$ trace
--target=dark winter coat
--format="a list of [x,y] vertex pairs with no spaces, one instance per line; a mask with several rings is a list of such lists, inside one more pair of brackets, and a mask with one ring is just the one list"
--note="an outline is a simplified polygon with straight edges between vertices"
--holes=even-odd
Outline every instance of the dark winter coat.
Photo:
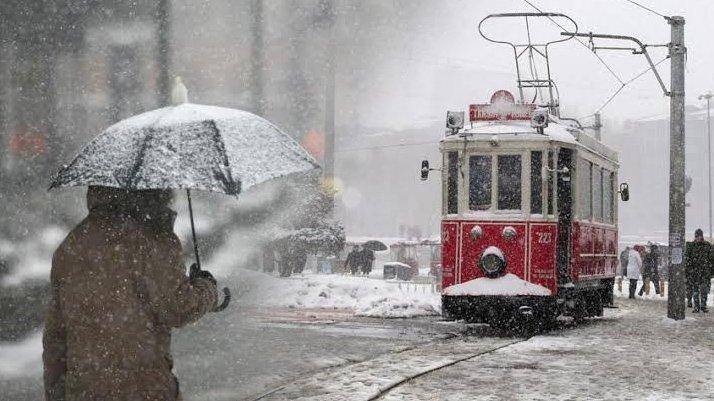
[[367,273],[371,272],[374,259],[374,252],[369,249],[364,249],[359,252],[359,265],[363,273]]
[[71,232],[54,254],[51,273],[51,301],[46,320],[43,342],[44,377],[46,401],[174,401],[180,399],[177,380],[172,373],[171,328],[179,327],[196,320],[215,306],[217,299],[216,284],[205,278],[189,279],[185,273],[180,242],[173,232],[173,216],[169,210],[144,210],[142,202],[126,194],[118,195],[112,191],[101,191],[88,194],[89,216]]
[[712,261],[712,247],[707,241],[694,241],[692,242],[687,242],[685,252],[685,269],[687,281],[695,284],[711,279]]
[[345,261],[345,265],[350,268],[358,268],[360,265],[361,259],[361,255],[360,251],[353,250],[349,252]]
[[645,255],[643,261],[643,270],[642,274],[643,278],[647,278],[652,279],[658,277],[658,256],[655,252],[650,252]]

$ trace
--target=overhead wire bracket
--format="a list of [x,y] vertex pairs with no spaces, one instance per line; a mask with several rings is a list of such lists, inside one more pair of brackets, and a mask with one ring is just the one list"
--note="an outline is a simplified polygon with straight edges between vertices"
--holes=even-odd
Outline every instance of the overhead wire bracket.
[[[615,50],[632,50],[634,54],[643,54],[645,57],[649,65],[662,89],[665,96],[671,96],[671,92],[668,90],[656,68],[656,66],[652,60],[647,50],[648,45],[643,44],[639,39],[631,36],[620,35],[602,34],[570,32],[561,32],[561,36],[576,37],[589,37],[591,41],[594,38],[613,40],[622,40],[634,42],[639,49],[623,48],[614,48],[602,47],[602,49]],[[661,47],[661,45],[649,45],[649,47]]]

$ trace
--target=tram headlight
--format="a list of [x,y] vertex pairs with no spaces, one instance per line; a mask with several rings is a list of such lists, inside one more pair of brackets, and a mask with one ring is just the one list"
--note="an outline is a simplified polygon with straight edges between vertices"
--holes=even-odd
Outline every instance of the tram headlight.
[[479,266],[487,277],[491,278],[495,278],[501,275],[501,273],[505,270],[507,263],[505,257],[500,249],[490,245],[483,253],[479,261]]

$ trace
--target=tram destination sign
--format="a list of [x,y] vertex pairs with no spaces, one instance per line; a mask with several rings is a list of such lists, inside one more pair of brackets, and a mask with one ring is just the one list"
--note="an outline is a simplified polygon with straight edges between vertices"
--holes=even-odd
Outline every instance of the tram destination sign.
[[470,121],[487,121],[510,120],[530,120],[533,112],[534,112],[537,106],[534,104],[519,104],[508,102],[507,101],[488,104],[471,104],[469,108],[469,113]]

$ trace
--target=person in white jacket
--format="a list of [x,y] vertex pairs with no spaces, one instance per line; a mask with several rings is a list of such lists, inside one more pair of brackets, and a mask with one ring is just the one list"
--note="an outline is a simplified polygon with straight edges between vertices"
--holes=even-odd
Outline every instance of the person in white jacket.
[[629,289],[629,299],[635,299],[636,289],[638,280],[639,280],[642,269],[643,262],[641,257],[638,251],[633,248],[631,248],[629,252],[628,257],[627,271],[626,275],[630,282]]

